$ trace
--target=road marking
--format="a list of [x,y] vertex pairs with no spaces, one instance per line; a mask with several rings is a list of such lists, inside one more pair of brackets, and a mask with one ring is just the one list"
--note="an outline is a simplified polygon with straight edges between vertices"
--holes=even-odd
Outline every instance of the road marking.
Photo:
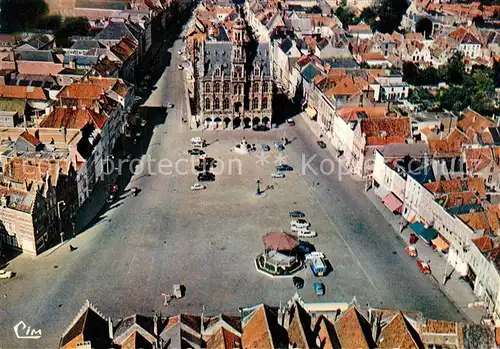
[[[301,178],[305,185],[308,189],[309,193],[313,196],[315,200],[319,205],[329,221],[335,232],[341,239],[356,262],[370,283],[377,292],[379,291],[372,280],[367,272],[363,267],[360,261],[354,252],[349,245],[344,237],[340,232],[340,231],[336,226],[324,207],[321,203],[311,187],[308,184],[303,175],[299,173],[299,177]],[[293,167],[298,168],[297,164],[295,162]]]

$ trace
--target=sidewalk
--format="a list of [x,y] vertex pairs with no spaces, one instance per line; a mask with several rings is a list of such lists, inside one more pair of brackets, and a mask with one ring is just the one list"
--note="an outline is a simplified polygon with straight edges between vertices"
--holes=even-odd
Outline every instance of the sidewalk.
[[[452,269],[451,265],[446,266],[446,256],[436,250],[433,250],[420,239],[415,245],[418,252],[418,258],[424,261],[428,261],[431,267],[432,272],[430,277],[434,278],[440,288],[470,320],[476,323],[480,322],[481,318],[485,313],[484,309],[469,308],[468,305],[478,300],[473,292],[467,284],[459,280],[459,274],[453,273],[445,285],[443,285],[443,280],[445,273],[451,273]],[[409,236],[411,231],[407,228],[399,235],[400,217],[395,215],[386,208],[375,194],[373,188],[365,194],[386,220],[393,228],[395,235],[401,238],[403,245],[408,243]],[[304,112],[300,115],[311,131],[317,137],[323,135],[323,139],[327,145],[333,157],[339,165],[344,166],[342,159],[337,158],[336,153],[332,146],[331,137],[324,132],[318,123],[310,119],[306,112]],[[363,181],[359,177],[351,177]]]

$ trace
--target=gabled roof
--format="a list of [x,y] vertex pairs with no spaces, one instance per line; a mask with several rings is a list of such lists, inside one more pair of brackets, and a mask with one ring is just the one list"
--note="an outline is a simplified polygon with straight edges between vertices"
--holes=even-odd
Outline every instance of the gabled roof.
[[314,333],[317,334],[317,340],[319,340],[318,346],[322,349],[340,349],[341,347],[340,343],[333,324],[324,316],[320,315],[315,325],[314,329]]
[[277,340],[272,336],[276,334],[271,329],[271,323],[272,319],[270,319],[269,308],[263,304],[260,304],[251,311],[251,313],[242,320],[243,324],[243,330],[242,341],[243,347],[248,348],[271,349],[277,347]]
[[335,322],[334,327],[338,336],[342,348],[347,349],[364,349],[375,348],[376,346],[372,337],[369,323],[359,312],[355,307],[351,307],[342,314],[339,319]]
[[478,148],[468,148],[464,149],[464,155],[467,169],[468,173],[475,173],[481,171],[490,165],[494,159],[493,149],[489,147],[482,147]]
[[105,47],[96,40],[79,40],[75,42],[74,42],[72,46],[68,49],[71,50],[87,50],[93,48],[103,48]]
[[[86,302],[78,315],[70,327],[65,332],[61,339],[59,347],[64,349],[68,344],[68,348],[76,347],[76,345],[85,341],[90,341],[93,347],[109,347],[109,335],[108,322],[101,313],[97,311],[89,301]],[[83,337],[79,341],[75,342],[73,341],[79,336]]]
[[471,238],[474,243],[482,253],[490,252],[493,248],[493,241],[490,237],[486,236],[480,236],[482,237]]
[[19,138],[21,138],[35,147],[41,144],[41,141],[27,131],[25,131],[19,135]]
[[297,300],[290,312],[290,323],[288,328],[288,332],[289,342],[293,347],[305,349],[314,348],[316,344],[312,340],[313,337],[311,329],[311,319],[309,314],[304,310]]
[[127,36],[133,38],[136,42],[140,38],[140,33],[137,28],[130,23],[126,23],[122,21],[110,21],[106,27],[100,32],[96,35],[95,40],[114,40],[118,41]]
[[107,120],[106,116],[98,113],[86,107],[78,108],[57,107],[40,122],[40,127],[53,128],[59,128],[64,127],[68,129],[81,129],[88,124],[92,124],[102,130]]
[[495,126],[494,124],[483,116],[478,113],[474,111],[469,109],[464,115],[463,113],[463,118],[459,121],[458,121],[457,125],[463,132],[467,133],[470,138],[468,131],[472,129],[476,132],[484,132],[487,128]]
[[242,348],[241,343],[241,338],[232,332],[228,330],[221,326],[212,336],[210,336],[206,342],[206,349],[231,349]]
[[345,122],[356,121],[363,118],[385,118],[387,114],[387,108],[383,107],[346,107],[341,109],[337,110],[337,115],[342,118]]
[[122,62],[125,62],[128,58],[134,54],[137,48],[137,44],[130,36],[126,36],[121,39],[118,43],[114,45],[110,48],[111,52],[117,56]]
[[381,331],[381,337],[378,348],[383,349],[391,349],[395,348],[404,349],[423,349],[425,348],[417,332],[400,311]]
[[429,147],[432,153],[439,156],[453,156],[461,154],[462,145],[465,143],[469,143],[470,139],[464,133],[457,129],[454,129],[445,139],[429,140]]

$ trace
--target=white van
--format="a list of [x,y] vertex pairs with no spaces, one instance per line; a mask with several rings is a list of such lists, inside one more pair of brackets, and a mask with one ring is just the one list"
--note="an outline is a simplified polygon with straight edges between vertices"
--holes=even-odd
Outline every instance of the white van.
[[192,147],[204,148],[203,147],[205,146],[205,140],[200,137],[193,137],[195,138],[191,138],[191,143]]
[[299,237],[316,237],[317,235],[318,234],[314,231],[310,230],[310,228],[308,227],[302,227],[292,226],[291,229],[292,233],[294,233]]

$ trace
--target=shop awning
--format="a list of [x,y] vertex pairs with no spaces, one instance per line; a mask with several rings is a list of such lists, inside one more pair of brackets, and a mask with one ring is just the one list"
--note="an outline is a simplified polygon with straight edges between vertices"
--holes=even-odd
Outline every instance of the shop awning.
[[436,247],[438,249],[443,252],[447,252],[449,248],[449,244],[440,236],[438,235],[434,240],[433,238],[432,242]]
[[308,106],[306,109],[306,111],[310,118],[312,118],[316,117],[317,113],[317,111],[312,107]]
[[422,223],[418,222],[414,222],[409,225],[410,228],[425,241],[430,244],[432,240],[436,238],[438,236],[437,231],[433,228],[426,228]]
[[392,192],[382,199],[382,203],[393,212],[401,212],[403,204]]

